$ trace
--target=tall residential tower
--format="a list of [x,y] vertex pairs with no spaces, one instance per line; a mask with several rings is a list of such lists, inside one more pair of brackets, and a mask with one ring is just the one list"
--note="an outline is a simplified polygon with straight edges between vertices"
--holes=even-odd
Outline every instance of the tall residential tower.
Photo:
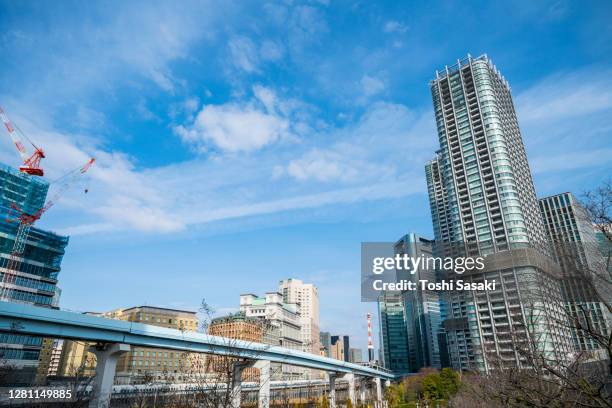
[[521,135],[509,85],[487,56],[468,58],[438,72],[430,83],[440,148],[433,160],[425,166],[437,251],[451,246],[454,254],[485,256],[485,270],[463,274],[461,279],[472,282],[497,281],[497,288],[492,291],[444,292],[445,330],[451,364],[454,368],[486,370],[493,366],[522,366],[529,364],[519,350],[526,338],[533,339],[535,348],[544,352],[551,358],[563,358],[570,346],[570,340],[561,323],[564,317],[559,268],[549,257],[550,249],[538,206],[534,185]]
[[319,355],[320,348],[319,339],[320,333],[319,296],[317,287],[313,284],[309,283],[305,283],[299,279],[289,278],[279,282],[279,287],[278,291],[283,295],[283,301],[286,303],[293,303],[298,305],[301,321],[301,333],[304,351]]

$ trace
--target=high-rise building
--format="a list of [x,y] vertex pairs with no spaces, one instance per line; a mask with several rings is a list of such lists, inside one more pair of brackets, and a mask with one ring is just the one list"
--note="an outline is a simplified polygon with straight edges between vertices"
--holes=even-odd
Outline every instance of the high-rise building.
[[343,335],[331,335],[331,357],[337,360],[350,361],[349,351],[350,347],[350,343],[349,336]]
[[[259,319],[263,321],[264,325],[264,333],[263,342],[267,344],[274,345],[295,350],[303,350],[303,346],[301,332],[301,317],[299,311],[298,305],[294,303],[285,303],[281,294],[277,292],[267,292],[264,297],[258,297],[253,294],[244,294],[240,295],[240,310],[246,317]],[[271,378],[276,380],[280,379],[287,380],[303,378],[307,370],[302,368],[287,365],[274,363],[271,367]]]
[[[436,78],[430,83],[440,146],[436,160],[427,165],[427,174],[432,173],[431,180],[440,182],[430,184],[429,189],[437,197],[443,196],[449,228],[448,236],[451,242],[465,242],[470,248],[484,254],[517,247],[537,247],[545,253],[547,240],[539,212],[535,190],[508,83],[486,55],[474,59],[470,57],[442,71],[436,71]],[[440,225],[434,225],[434,230],[440,232],[435,241],[443,241],[445,228],[437,212],[433,218],[440,219]],[[431,207],[440,205],[436,200]]]
[[349,351],[349,361],[352,363],[362,363],[363,361],[363,353],[361,348],[350,348]]
[[[388,292],[379,299],[379,314],[381,345],[384,366],[399,375],[404,375],[411,372],[417,372],[424,367],[430,367],[441,368],[439,338],[441,328],[440,295],[435,291],[423,290],[417,285],[415,289],[394,293]],[[424,238],[413,233],[404,236],[394,244],[394,251],[396,255],[406,255],[413,258],[426,257],[432,257],[433,241]],[[397,280],[411,281],[417,284],[422,280],[430,282],[436,282],[436,272],[433,268],[427,269],[424,265],[420,265],[417,269],[408,273],[398,273]]]
[[320,346],[319,341],[320,324],[319,323],[319,297],[317,287],[313,284],[309,283],[305,283],[298,279],[291,278],[280,281],[278,290],[283,296],[283,301],[288,304],[293,303],[298,305],[301,321],[301,333],[304,351],[319,355]]
[[[36,228],[31,228],[25,239],[25,246],[19,255],[11,260],[18,229],[17,217],[20,212],[35,214],[44,206],[49,184],[43,179],[28,175],[4,165],[0,165],[0,300],[21,303],[26,303],[44,307],[58,307],[60,291],[57,285],[61,263],[69,238]],[[35,380],[37,369],[40,364],[46,367],[51,353],[41,354],[43,346],[43,338],[26,335],[0,333],[0,357],[8,364],[17,368],[10,381],[15,384],[29,384]],[[49,339],[46,344],[52,344],[53,340]]]
[[379,298],[378,307],[379,324],[380,352],[381,359],[384,367],[392,371],[398,375],[404,375],[410,373],[408,332],[406,325],[406,318],[402,292],[386,292]]
[[[417,289],[403,292],[402,297],[408,337],[409,365],[411,371],[415,372],[424,367],[441,368],[438,336],[441,330],[440,305],[440,295],[437,291],[423,290],[417,284]],[[415,258],[422,257],[432,257],[433,241],[427,239],[412,233],[404,236],[395,244],[395,253]],[[416,283],[422,280],[430,282],[437,282],[436,270],[421,265],[415,271],[403,277]]]
[[325,356],[326,357],[331,357],[331,336],[329,332],[320,332],[320,345],[321,355]]
[[[435,159],[425,166],[437,251],[451,247],[452,254],[485,256],[485,270],[466,273],[461,278],[469,282],[498,281],[495,291],[444,291],[444,327],[451,365],[455,368],[487,370],[491,366],[524,366],[529,364],[519,350],[528,338],[536,342],[535,348],[543,351],[552,359],[564,359],[571,344],[562,323],[564,315],[559,268],[549,257],[550,249],[538,205],[531,173],[521,135],[509,85],[487,56],[468,58],[438,72],[430,84],[440,147]],[[537,316],[537,325],[531,321]]]
[[[598,277],[607,275],[606,266],[597,237],[586,211],[571,193],[567,192],[543,198],[539,200],[540,209],[555,258],[563,270],[562,288],[568,314],[574,319],[587,318],[591,328],[602,336],[607,337],[612,322],[611,315],[601,301],[601,295],[597,296]],[[595,341],[593,337],[573,327],[572,334],[575,349],[581,351],[601,348],[601,344]]]

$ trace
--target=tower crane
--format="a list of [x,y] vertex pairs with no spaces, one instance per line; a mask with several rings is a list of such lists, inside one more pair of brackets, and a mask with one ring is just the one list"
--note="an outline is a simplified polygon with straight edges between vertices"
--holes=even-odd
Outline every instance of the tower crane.
[[[0,300],[7,300],[9,297],[9,289],[6,284],[14,284],[21,265],[21,260],[24,253],[29,232],[33,224],[56,203],[64,192],[83,174],[85,174],[94,163],[95,159],[91,158],[82,166],[68,173],[59,179],[54,183],[59,185],[54,195],[34,214],[29,214],[23,211],[14,203],[12,203],[6,222],[17,222],[18,225],[13,246],[2,281],[2,289],[0,293]],[[11,217],[13,212],[15,212],[15,216]]]
[[[86,173],[95,162],[95,158],[90,158],[85,164],[56,180],[53,184],[58,186],[55,193],[39,210],[32,214],[29,214],[21,210],[17,204],[12,203],[9,210],[6,221],[9,222],[17,222],[18,225],[12,250],[3,276],[0,294],[0,300],[8,300],[10,291],[6,284],[15,284],[21,264],[21,259],[24,253],[29,232],[33,224],[45,214],[59,199],[64,192],[82,175]],[[43,176],[44,172],[40,165],[40,160],[45,157],[44,152],[30,141],[35,150],[34,154],[29,158],[21,141],[16,132],[17,127],[11,124],[1,107],[0,110],[0,116],[24,162],[24,164],[18,169],[22,172],[32,176]],[[14,211],[16,215],[12,217]]]
[[[24,163],[19,168],[20,171],[34,176],[43,176],[44,172],[42,168],[40,168],[40,162],[42,158],[45,158],[45,154],[43,150],[35,145],[20,129],[11,122],[1,107],[0,108],[0,117],[20,155]],[[34,149],[34,153],[29,156],[22,140],[25,139],[31,144]]]

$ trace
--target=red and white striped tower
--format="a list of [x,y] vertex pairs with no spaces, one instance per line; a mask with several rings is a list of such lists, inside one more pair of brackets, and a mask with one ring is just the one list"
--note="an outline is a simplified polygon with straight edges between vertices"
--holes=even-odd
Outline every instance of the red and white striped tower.
[[372,334],[372,317],[371,313],[367,313],[367,317],[368,339],[368,361],[373,363],[374,359],[374,348]]

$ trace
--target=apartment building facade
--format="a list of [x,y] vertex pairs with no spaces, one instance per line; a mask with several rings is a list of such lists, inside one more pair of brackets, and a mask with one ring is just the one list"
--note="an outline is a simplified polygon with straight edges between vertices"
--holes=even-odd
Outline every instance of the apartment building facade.
[[425,168],[437,251],[447,251],[450,247],[453,255],[484,256],[487,264],[484,271],[467,273],[461,277],[469,282],[498,281],[497,290],[490,292],[445,292],[443,299],[445,318],[443,326],[451,364],[454,368],[486,370],[493,366],[523,366],[528,364],[519,351],[525,338],[535,339],[535,347],[544,351],[552,358],[562,359],[567,354],[570,340],[560,321],[563,315],[559,268],[551,259],[550,247],[539,210],[532,177],[520,131],[509,84],[487,56],[469,57],[436,73],[436,77],[430,82],[440,148]]

